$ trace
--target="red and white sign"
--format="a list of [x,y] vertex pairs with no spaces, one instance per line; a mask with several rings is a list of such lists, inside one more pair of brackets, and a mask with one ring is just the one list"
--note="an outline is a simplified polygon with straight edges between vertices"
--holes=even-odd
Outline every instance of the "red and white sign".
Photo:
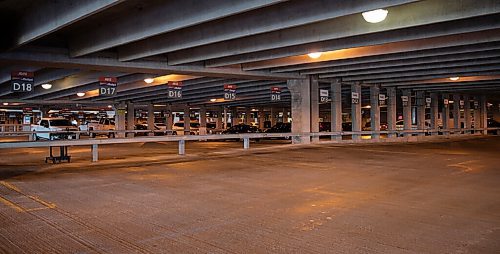
[[182,98],[182,85],[183,85],[182,81],[168,81],[167,84],[168,88],[168,92],[167,97],[170,98]]
[[33,72],[21,71],[16,71],[11,73],[11,91],[14,92],[33,92],[34,90],[34,74]]
[[99,77],[99,95],[102,96],[112,96],[116,94],[117,80],[117,78],[115,77]]
[[279,87],[271,87],[271,101],[280,101],[281,99],[281,88]]
[[225,84],[224,87],[224,100],[235,100],[236,98],[236,90],[237,86],[232,84]]

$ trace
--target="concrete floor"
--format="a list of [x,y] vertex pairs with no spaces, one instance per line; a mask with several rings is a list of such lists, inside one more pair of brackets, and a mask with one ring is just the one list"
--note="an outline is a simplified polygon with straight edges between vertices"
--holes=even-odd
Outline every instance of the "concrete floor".
[[[2,150],[0,172],[0,253],[151,253],[480,253],[500,253],[500,137],[491,137],[442,142],[411,144],[331,145],[277,148],[270,142],[259,145],[264,148],[246,152],[241,151],[240,143],[205,142],[191,144],[188,149],[192,154],[181,158],[163,143],[110,146],[103,153],[103,160],[92,165],[87,161],[90,156],[87,148],[73,149],[74,162],[54,165],[40,162],[47,149]],[[215,152],[233,147],[233,154]],[[135,158],[124,158],[139,153]]]

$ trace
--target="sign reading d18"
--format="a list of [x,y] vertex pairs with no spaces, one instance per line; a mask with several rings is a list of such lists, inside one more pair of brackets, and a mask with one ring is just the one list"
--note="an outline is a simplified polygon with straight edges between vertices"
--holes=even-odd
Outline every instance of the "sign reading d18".
[[14,92],[33,92],[34,90],[34,73],[32,72],[21,71],[11,72],[11,91]]
[[117,78],[113,77],[100,77],[99,80],[99,95],[102,96],[112,96],[116,94],[117,82]]
[[168,81],[167,85],[168,87],[168,98],[182,98],[182,85],[183,85],[182,81]]

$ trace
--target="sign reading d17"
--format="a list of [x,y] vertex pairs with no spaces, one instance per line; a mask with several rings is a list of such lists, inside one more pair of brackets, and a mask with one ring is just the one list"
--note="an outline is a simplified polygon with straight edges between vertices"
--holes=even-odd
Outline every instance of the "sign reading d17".
[[224,87],[224,100],[235,100],[236,98],[236,90],[237,86],[235,85],[229,84],[225,84]]
[[11,91],[14,92],[33,92],[34,90],[34,73],[32,72],[21,71],[11,72]]
[[182,85],[183,85],[182,81],[168,81],[167,85],[168,87],[168,98],[182,98]]
[[116,94],[117,83],[117,79],[114,77],[100,77],[99,80],[99,95],[102,96],[112,96]]
[[271,101],[280,101],[281,99],[281,88],[279,87],[271,87]]

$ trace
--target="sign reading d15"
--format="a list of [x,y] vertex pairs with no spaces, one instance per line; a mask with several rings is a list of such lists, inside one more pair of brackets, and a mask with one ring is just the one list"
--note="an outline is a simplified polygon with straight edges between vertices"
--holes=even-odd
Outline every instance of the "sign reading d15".
[[11,72],[11,91],[14,92],[33,92],[34,90],[34,73],[32,72],[21,71]]
[[281,101],[281,88],[279,87],[271,87],[271,101]]
[[235,100],[236,98],[236,90],[237,86],[235,85],[229,84],[225,84],[224,87],[224,100]]
[[168,87],[168,93],[167,97],[170,98],[182,98],[182,85],[183,85],[182,81],[168,81],[167,85]]
[[113,77],[100,77],[99,80],[99,96],[112,96],[116,94],[117,82],[117,78]]

